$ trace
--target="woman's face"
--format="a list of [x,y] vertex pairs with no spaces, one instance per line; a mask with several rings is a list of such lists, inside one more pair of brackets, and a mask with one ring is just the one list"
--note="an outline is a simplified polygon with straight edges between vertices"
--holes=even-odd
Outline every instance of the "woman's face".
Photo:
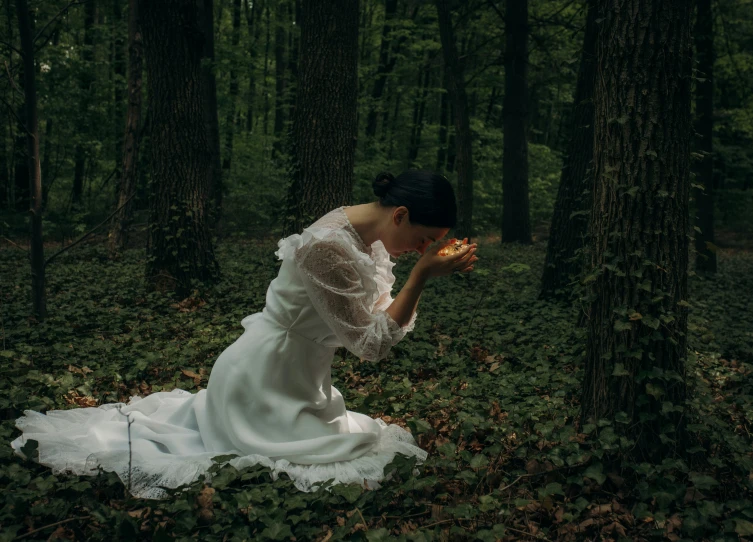
[[429,245],[446,236],[450,228],[429,227],[418,224],[412,224],[409,219],[408,209],[404,207],[398,207],[393,210],[390,226],[382,241],[388,253],[395,258],[414,251],[423,254]]

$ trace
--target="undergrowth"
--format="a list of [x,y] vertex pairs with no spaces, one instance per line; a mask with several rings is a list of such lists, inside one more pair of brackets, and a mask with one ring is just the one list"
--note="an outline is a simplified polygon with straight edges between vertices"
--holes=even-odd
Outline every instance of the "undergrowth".
[[[408,427],[430,456],[423,466],[399,456],[391,466],[393,477],[375,492],[348,485],[312,493],[299,493],[285,476],[273,482],[266,468],[237,469],[217,465],[210,485],[201,480],[164,501],[134,500],[114,474],[85,477],[57,474],[13,455],[9,442],[19,434],[13,422],[23,411],[91,406],[178,387],[195,391],[205,386],[215,358],[241,334],[240,319],[263,308],[266,287],[277,271],[273,242],[227,241],[217,249],[223,277],[217,286],[181,301],[143,289],[144,251],[129,251],[112,263],[101,246],[81,247],[62,256],[48,270],[49,319],[40,325],[30,318],[29,269],[24,253],[14,248],[0,250],[0,375],[0,488],[0,540],[65,538],[77,540],[434,540],[738,540],[753,536],[753,465],[750,430],[753,419],[753,253],[721,251],[719,275],[713,279],[691,278],[688,420],[692,444],[658,465],[631,462],[609,421],[581,426],[578,419],[585,337],[573,308],[536,299],[545,246],[504,246],[492,242],[480,243],[481,264],[473,275],[433,280],[422,297],[416,329],[379,363],[363,362],[340,348],[333,364],[333,383],[344,394],[348,408]],[[399,288],[413,260],[407,258],[396,266]]]

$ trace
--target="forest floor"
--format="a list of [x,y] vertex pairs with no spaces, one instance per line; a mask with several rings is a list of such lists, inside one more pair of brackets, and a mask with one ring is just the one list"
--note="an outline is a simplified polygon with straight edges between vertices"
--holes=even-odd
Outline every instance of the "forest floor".
[[[712,279],[691,276],[690,359],[688,363],[688,421],[693,445],[658,465],[625,460],[621,442],[609,422],[580,426],[578,419],[585,335],[576,325],[575,309],[536,299],[546,245],[500,247],[492,238],[480,240],[480,264],[474,274],[432,281],[422,297],[416,329],[379,363],[362,362],[341,349],[333,367],[333,384],[343,393],[348,408],[409,427],[430,458],[415,472],[413,462],[400,457],[393,463],[394,477],[375,492],[348,485],[312,493],[299,493],[285,477],[272,481],[266,468],[236,469],[218,466],[210,487],[201,481],[161,502],[127,498],[123,484],[110,472],[88,478],[59,474],[13,455],[8,443],[19,434],[13,422],[23,411],[93,406],[177,388],[193,391],[205,386],[215,358],[242,333],[241,318],[263,308],[266,287],[277,271],[273,241],[224,240],[216,250],[224,278],[207,292],[181,301],[143,289],[144,250],[128,250],[118,262],[109,261],[101,244],[76,247],[52,263],[47,271],[49,319],[38,325],[30,317],[28,261],[24,253],[9,244],[0,253],[0,441],[0,540],[252,540],[595,540],[753,540],[753,253],[743,243],[719,250],[719,275]],[[396,266],[399,287],[415,261],[408,257]]]

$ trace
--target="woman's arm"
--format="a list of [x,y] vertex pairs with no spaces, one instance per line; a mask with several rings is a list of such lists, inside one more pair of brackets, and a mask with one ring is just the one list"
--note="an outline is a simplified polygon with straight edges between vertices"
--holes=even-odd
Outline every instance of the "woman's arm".
[[398,325],[402,327],[408,324],[417,307],[422,291],[428,279],[428,274],[414,267],[414,268],[405,284],[386,311]]
[[405,326],[410,320],[417,307],[422,292],[428,279],[433,276],[441,276],[450,274],[454,271],[461,272],[469,272],[474,269],[471,264],[479,259],[474,254],[476,250],[476,244],[468,246],[456,255],[452,256],[437,256],[440,249],[455,241],[454,239],[436,246],[427,251],[414,267],[409,278],[393,302],[386,311],[399,326]]

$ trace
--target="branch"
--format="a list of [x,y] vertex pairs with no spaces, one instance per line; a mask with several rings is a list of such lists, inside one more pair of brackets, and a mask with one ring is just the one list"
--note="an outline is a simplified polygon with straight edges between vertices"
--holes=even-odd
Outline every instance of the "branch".
[[70,518],[38,528],[28,532],[15,538],[14,540],[19,540],[36,533],[49,528],[58,526],[72,521],[81,520],[91,519],[92,516],[81,516]]
[[85,234],[76,241],[58,251],[45,261],[44,266],[46,267],[54,259],[61,254],[84,240],[105,224],[122,209],[136,196],[135,192],[131,197],[103,221],[91,230]]
[[3,45],[7,47],[12,51],[16,52],[19,56],[23,56],[23,53],[18,49],[8,42],[1,40],[0,41],[0,45]]
[[41,28],[33,38],[32,43],[35,43],[39,38],[52,23],[56,21],[59,17],[66,13],[72,6],[85,4],[89,0],[71,0],[64,8]]

